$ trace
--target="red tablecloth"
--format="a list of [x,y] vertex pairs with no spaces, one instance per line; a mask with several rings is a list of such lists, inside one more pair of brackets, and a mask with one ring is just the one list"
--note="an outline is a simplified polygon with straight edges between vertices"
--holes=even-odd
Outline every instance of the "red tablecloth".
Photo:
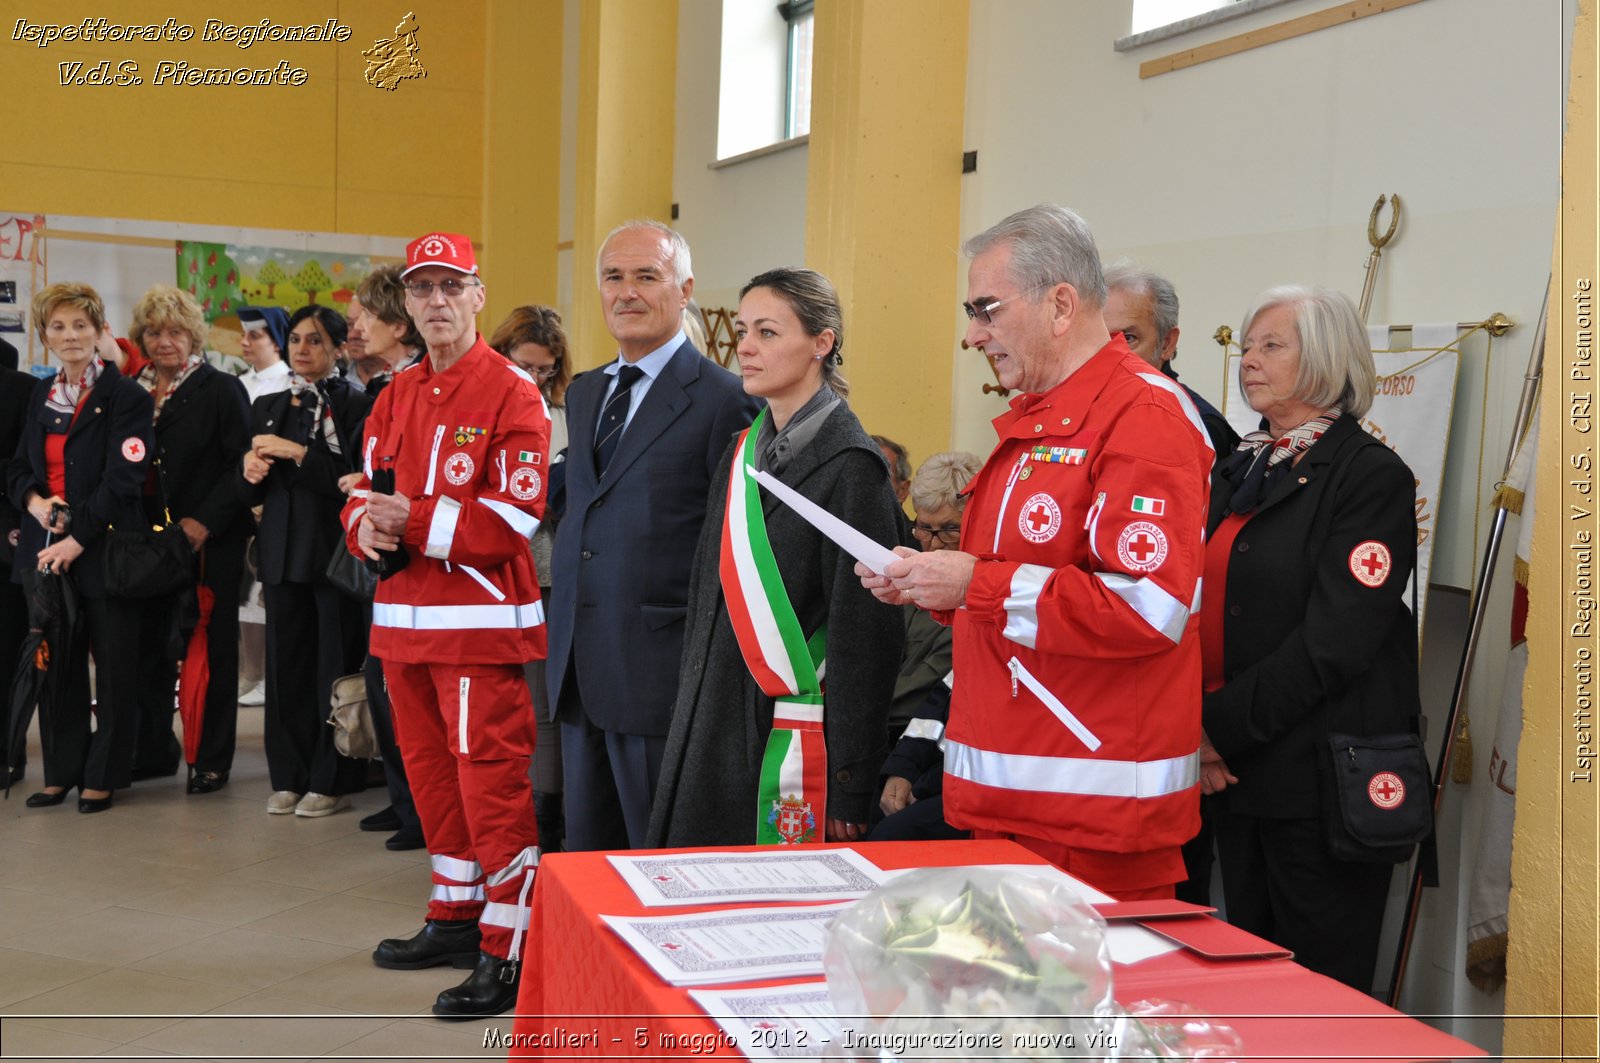
[[[545,856],[536,878],[531,929],[515,1023],[516,1044],[510,1058],[597,1056],[630,1059],[683,1059],[691,1055],[680,1046],[709,1040],[720,1028],[681,989],[668,985],[600,920],[599,915],[685,914],[729,905],[646,910],[600,852]],[[1116,966],[1113,995],[1124,1004],[1157,997],[1192,1005],[1239,1032],[1251,1063],[1280,1059],[1338,1059],[1441,1060],[1485,1055],[1481,1049],[1422,1024],[1350,988],[1286,960],[1210,960],[1183,949],[1132,965]],[[858,843],[852,846],[881,868],[1044,862],[1008,840],[916,843]],[[709,1054],[738,1057],[738,1050],[724,1046]],[[746,987],[816,979],[739,983]],[[676,1052],[662,1052],[661,1044],[680,1045]]]

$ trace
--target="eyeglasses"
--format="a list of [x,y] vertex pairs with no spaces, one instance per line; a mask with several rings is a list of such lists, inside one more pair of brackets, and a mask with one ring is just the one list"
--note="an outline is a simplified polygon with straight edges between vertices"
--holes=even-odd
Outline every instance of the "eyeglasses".
[[912,526],[913,535],[920,541],[926,543],[936,538],[944,545],[954,545],[958,544],[961,532],[960,524],[947,524],[936,528],[916,521]]
[[1002,299],[996,299],[992,297],[984,297],[976,303],[965,302],[961,304],[969,320],[975,319],[984,324],[992,324],[992,313],[1005,303],[1043,288],[1052,286],[1053,282],[1049,284],[1040,284]]
[[448,297],[458,297],[471,287],[482,286],[480,281],[465,281],[455,278],[449,278],[439,282],[427,281],[415,281],[406,283],[405,287],[408,293],[420,299],[427,299],[431,297],[436,287]]
[[527,371],[538,380],[550,380],[555,376],[559,368],[557,364],[552,364],[548,366],[538,367],[526,367]]

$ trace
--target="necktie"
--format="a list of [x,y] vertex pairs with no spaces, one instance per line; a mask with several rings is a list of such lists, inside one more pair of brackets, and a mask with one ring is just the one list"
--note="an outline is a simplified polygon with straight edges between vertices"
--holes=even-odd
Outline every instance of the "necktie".
[[602,412],[596,436],[595,461],[597,477],[602,477],[619,444],[626,422],[631,399],[631,389],[644,372],[636,366],[624,364],[619,370],[615,389]]

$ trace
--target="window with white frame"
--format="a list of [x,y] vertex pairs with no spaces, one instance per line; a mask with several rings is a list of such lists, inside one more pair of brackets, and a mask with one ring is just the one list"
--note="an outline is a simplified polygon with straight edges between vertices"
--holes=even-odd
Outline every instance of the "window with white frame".
[[814,0],[723,0],[717,152],[718,159],[727,159],[808,134],[810,119]]

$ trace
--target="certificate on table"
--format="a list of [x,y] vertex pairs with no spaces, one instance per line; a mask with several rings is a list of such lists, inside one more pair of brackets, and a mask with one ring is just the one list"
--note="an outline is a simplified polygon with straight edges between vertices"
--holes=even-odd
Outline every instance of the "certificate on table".
[[701,852],[647,856],[611,855],[607,858],[645,907],[659,907],[734,903],[856,900],[870,892],[889,878],[884,872],[852,849],[791,850],[786,848],[767,852]]
[[746,990],[691,990],[690,995],[718,1024],[733,1044],[751,1060],[818,1057],[831,1050],[837,1050],[842,1038],[842,1028],[824,982],[813,982]]
[[837,913],[852,902],[836,904],[732,909],[696,914],[660,916],[600,916],[603,920],[668,983],[683,986],[823,975],[822,956],[828,927]]

